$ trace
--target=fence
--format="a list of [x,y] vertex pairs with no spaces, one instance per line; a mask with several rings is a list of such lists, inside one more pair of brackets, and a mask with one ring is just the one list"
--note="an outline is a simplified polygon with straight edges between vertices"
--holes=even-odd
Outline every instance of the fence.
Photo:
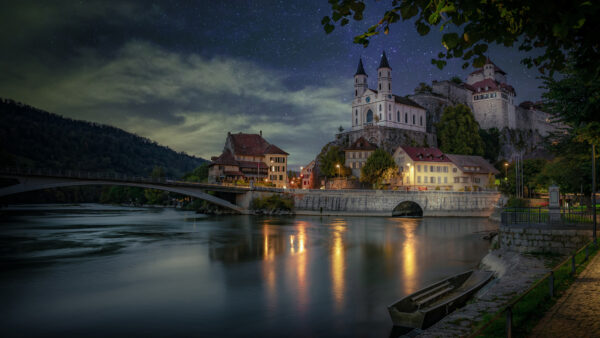
[[505,208],[501,214],[501,221],[502,225],[529,224],[543,224],[558,223],[566,225],[574,225],[594,222],[593,221],[593,212],[590,210],[573,209],[569,208],[560,210],[560,217],[554,217],[547,208],[540,208]]
[[[516,333],[520,335],[528,334],[523,331],[524,321],[530,320],[532,312],[539,313],[540,309],[544,302],[549,306],[557,294],[556,292],[567,288],[570,284],[566,282],[575,277],[577,271],[583,264],[587,262],[591,254],[598,250],[598,246],[592,241],[557,265],[529,288],[510,302],[497,312],[485,324],[469,335],[469,337],[494,336],[505,336],[510,338]],[[515,327],[521,328],[521,332],[515,332]],[[504,314],[504,324],[499,321]]]

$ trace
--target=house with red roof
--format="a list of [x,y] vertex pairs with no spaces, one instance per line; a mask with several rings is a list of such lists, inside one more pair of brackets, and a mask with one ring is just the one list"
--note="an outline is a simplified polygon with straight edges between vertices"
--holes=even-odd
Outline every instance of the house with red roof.
[[481,156],[474,156],[445,154],[438,148],[399,146],[392,156],[398,167],[400,179],[398,182],[401,187],[407,190],[436,190],[459,191],[477,191],[490,189],[490,180],[494,180],[498,171]]
[[232,182],[242,180],[246,182],[252,181],[257,182],[271,183],[278,187],[286,187],[287,183],[287,157],[290,155],[277,146],[266,141],[262,136],[262,131],[258,134],[251,134],[241,133],[233,134],[229,132],[227,136],[224,149],[221,155],[217,157],[213,157],[212,161],[209,165],[209,183]]
[[507,127],[513,129],[517,128],[516,106],[514,102],[516,95],[515,89],[507,83],[506,74],[503,70],[493,63],[488,57],[486,62],[483,67],[475,70],[468,76],[464,87],[471,92],[472,98],[472,108],[475,118],[483,129]]

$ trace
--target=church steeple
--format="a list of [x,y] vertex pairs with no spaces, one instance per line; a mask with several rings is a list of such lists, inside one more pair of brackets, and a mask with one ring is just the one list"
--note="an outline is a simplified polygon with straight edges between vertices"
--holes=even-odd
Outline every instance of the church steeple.
[[391,94],[392,91],[391,86],[392,81],[391,72],[391,68],[385,53],[385,50],[383,52],[378,70],[378,89],[382,94],[387,95]]
[[390,68],[389,63],[385,53],[385,51],[383,51],[383,52],[380,63],[379,68],[389,68],[391,71],[391,66]]
[[359,59],[359,62],[357,70],[355,76],[354,74],[355,81],[354,85],[355,89],[355,94],[354,96],[355,98],[363,95],[367,88],[367,78],[368,76],[365,71],[363,66],[362,59]]
[[358,75],[367,75],[364,69],[362,61],[362,58],[360,58],[357,70],[355,74],[355,76]]

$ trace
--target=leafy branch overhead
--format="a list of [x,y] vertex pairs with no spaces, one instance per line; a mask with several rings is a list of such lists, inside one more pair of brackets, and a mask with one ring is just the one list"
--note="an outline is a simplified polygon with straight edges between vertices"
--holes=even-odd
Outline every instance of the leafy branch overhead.
[[[391,31],[393,24],[401,20],[413,20],[417,32],[424,37],[434,28],[444,32],[440,43],[446,48],[431,62],[441,69],[446,65],[446,59],[459,58],[465,61],[462,66],[466,69],[471,63],[476,67],[482,67],[486,60],[485,54],[489,44],[494,43],[509,47],[517,45],[519,50],[528,51],[538,48],[543,52],[521,60],[528,67],[536,66],[541,72],[551,72],[564,70],[568,54],[576,60],[578,68],[597,69],[596,61],[600,55],[600,41],[597,33],[600,23],[596,18],[600,12],[600,1],[573,0],[568,2],[559,1],[525,0],[521,1],[505,0],[389,0],[389,5],[379,21],[360,34],[354,37],[354,42],[367,47],[373,37],[382,33],[387,34]],[[331,34],[336,25],[345,26],[352,20],[362,21],[367,1],[359,0],[328,0],[331,7],[331,17],[325,16],[321,22],[326,32]]]

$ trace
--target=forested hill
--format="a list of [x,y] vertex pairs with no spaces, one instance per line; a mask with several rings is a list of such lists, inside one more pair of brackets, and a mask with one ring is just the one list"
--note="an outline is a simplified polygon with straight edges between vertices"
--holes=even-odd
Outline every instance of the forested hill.
[[149,176],[155,166],[162,166],[169,177],[179,177],[201,165],[206,160],[175,151],[150,140],[110,126],[66,118],[10,100],[0,99],[0,166],[12,166],[76,170],[98,172],[111,172],[124,174]]

